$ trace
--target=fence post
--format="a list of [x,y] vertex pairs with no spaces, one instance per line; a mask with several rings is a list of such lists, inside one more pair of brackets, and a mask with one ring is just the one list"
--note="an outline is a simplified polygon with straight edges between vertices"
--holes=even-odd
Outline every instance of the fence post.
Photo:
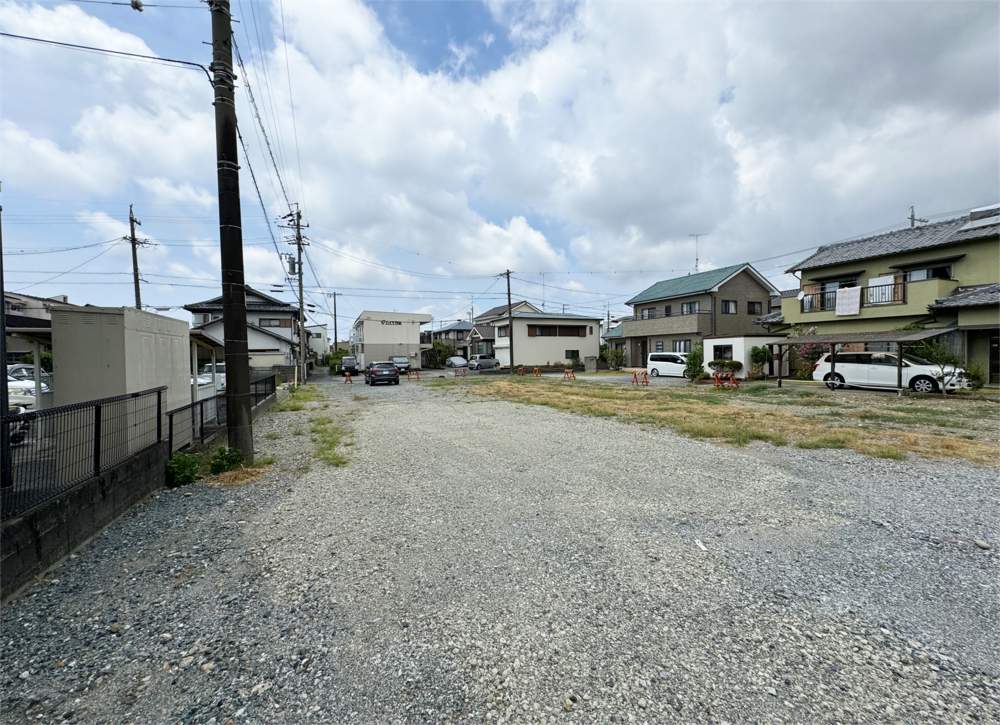
[[200,442],[203,443],[204,441],[204,404],[203,400],[198,400],[199,410],[199,426]]
[[172,455],[173,451],[173,439],[174,417],[172,414],[168,414],[168,454]]
[[102,406],[98,404],[94,406],[94,428],[93,471],[95,477],[99,476],[101,468],[101,430]]
[[162,441],[162,390],[157,390],[157,405],[156,409],[157,421],[157,442]]

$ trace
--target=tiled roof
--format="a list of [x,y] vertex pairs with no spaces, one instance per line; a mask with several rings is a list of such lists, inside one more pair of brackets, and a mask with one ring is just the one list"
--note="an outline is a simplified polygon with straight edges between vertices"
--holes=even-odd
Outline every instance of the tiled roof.
[[435,334],[448,331],[459,331],[466,332],[471,330],[473,326],[473,323],[466,321],[458,321],[433,331],[431,331]]
[[969,223],[968,216],[899,230],[855,240],[822,246],[811,256],[786,271],[792,272],[924,249],[992,236],[1000,233],[1000,224],[982,225],[963,230]]
[[[506,316],[508,309],[508,305],[504,304],[490,309],[477,315],[476,320],[485,319],[493,317]],[[519,305],[531,304],[525,300],[512,302],[511,307],[516,307]]]
[[[262,293],[246,285],[246,294],[259,297],[262,301],[248,301],[246,307],[248,311],[267,312],[293,312],[297,309],[292,305]],[[222,310],[222,295],[202,302],[185,305],[183,309],[193,312],[209,312]]]
[[623,337],[623,327],[620,323],[606,332],[603,336],[604,339],[614,338],[618,338]]
[[[491,340],[495,339],[495,327],[490,323],[476,323],[474,327],[475,332],[477,332],[482,340]],[[470,332],[470,338],[472,333]]]
[[[595,316],[586,316],[569,313],[518,312],[513,315],[515,318],[530,319],[577,320],[593,321],[601,319],[599,315]],[[497,326],[506,324],[506,318],[501,318],[496,321]]]
[[785,322],[781,311],[777,311],[755,318],[754,322],[759,325],[778,324]]
[[935,304],[929,305],[929,309],[961,308],[965,307],[989,305],[1000,305],[1000,283],[962,287],[958,287],[952,295],[935,300]]
[[625,303],[627,305],[675,297],[702,293],[712,289],[743,268],[751,266],[744,263],[658,282],[648,288]]
[[5,324],[8,329],[13,328],[31,329],[32,328],[51,328],[51,319],[38,318],[8,313],[5,316]]
[[794,289],[783,290],[779,293],[781,298],[797,297],[800,291],[797,287]]

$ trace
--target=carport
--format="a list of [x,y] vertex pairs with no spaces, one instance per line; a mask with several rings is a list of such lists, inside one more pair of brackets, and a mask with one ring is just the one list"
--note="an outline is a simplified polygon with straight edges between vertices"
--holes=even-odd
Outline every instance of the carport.
[[[921,330],[906,330],[867,332],[817,334],[786,338],[778,343],[773,343],[769,346],[775,351],[774,357],[779,363],[782,359],[783,348],[787,349],[794,345],[815,344],[828,344],[832,353],[836,353],[836,345],[855,343],[895,343],[897,347],[897,390],[902,392],[902,364],[906,346],[953,331],[954,327]],[[831,366],[830,373],[831,379],[836,370],[836,355],[831,353],[830,362]],[[826,383],[831,390],[836,390],[838,385],[832,380]],[[782,387],[781,367],[779,364],[778,387]]]

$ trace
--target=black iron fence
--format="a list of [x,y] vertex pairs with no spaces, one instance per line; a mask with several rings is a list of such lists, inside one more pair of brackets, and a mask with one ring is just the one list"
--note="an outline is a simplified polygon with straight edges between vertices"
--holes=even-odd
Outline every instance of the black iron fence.
[[9,444],[9,455],[4,452],[0,485],[0,520],[6,520],[55,497],[105,471],[162,440],[163,396],[166,386],[141,392],[16,415],[3,415],[0,424]]
[[[203,443],[227,424],[227,405],[225,393],[198,401],[167,412],[167,420],[169,449],[171,453],[189,446]],[[256,407],[276,392],[277,377],[275,373],[258,374],[250,380],[251,406]]]

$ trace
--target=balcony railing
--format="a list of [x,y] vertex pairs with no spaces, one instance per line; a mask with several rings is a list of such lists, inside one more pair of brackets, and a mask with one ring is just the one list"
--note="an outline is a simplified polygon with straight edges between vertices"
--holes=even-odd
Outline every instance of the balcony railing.
[[[897,283],[896,284],[878,285],[861,288],[861,307],[873,307],[902,304],[906,304],[906,283]],[[829,311],[835,311],[837,291],[829,291],[804,296],[801,301],[801,313]]]

